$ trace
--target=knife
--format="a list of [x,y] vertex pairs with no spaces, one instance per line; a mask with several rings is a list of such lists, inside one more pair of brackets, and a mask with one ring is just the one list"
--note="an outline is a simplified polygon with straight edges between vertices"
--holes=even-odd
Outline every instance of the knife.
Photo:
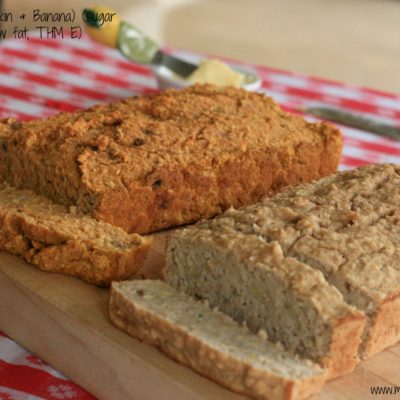
[[390,124],[378,122],[370,118],[363,117],[357,114],[329,107],[306,107],[303,111],[311,115],[334,122],[367,131],[396,140],[400,141],[400,128]]

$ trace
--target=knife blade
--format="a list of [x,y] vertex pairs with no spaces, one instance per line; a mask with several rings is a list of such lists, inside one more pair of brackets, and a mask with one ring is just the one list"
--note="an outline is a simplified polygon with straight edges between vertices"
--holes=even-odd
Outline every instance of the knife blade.
[[370,118],[364,117],[357,114],[329,107],[307,107],[303,110],[308,114],[324,119],[342,124],[347,126],[356,128],[370,132],[399,141],[400,139],[400,128],[393,125],[379,122]]

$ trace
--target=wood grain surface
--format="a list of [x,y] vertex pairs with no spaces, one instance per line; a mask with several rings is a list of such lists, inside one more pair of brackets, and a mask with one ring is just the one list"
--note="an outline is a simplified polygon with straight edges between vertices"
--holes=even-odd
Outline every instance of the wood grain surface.
[[[108,290],[95,287],[75,278],[43,272],[8,254],[0,253],[0,329],[24,346],[100,399],[114,400],[135,399],[142,400],[149,399],[180,399],[235,400],[243,397],[224,389],[211,381],[172,361],[153,348],[141,343],[115,328],[108,322],[107,313]],[[363,362],[352,374],[329,382],[324,389],[314,400],[363,400],[367,399],[396,398],[392,395],[380,396],[371,394],[371,386],[387,386],[400,385],[400,345],[398,344]],[[156,277],[163,264],[164,237],[159,237],[146,267],[142,272],[146,276]]]

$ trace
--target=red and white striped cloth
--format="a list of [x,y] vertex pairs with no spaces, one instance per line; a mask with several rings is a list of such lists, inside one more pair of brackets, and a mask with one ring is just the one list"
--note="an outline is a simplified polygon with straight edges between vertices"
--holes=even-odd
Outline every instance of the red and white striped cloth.
[[[29,40],[7,40],[0,43],[0,118],[12,117],[24,120],[51,115],[61,111],[68,111],[86,107],[99,102],[109,102],[138,93],[156,91],[156,82],[149,68],[128,62],[114,50],[96,45],[87,39],[42,40],[33,36]],[[229,61],[233,64],[253,69],[259,73],[263,81],[262,90],[275,98],[285,109],[296,110],[309,106],[329,105],[356,112],[380,121],[400,126],[400,96],[392,94],[256,65]],[[0,400],[73,399],[93,399],[91,395],[24,349],[0,332]],[[363,131],[342,126],[345,145],[340,169],[347,169],[370,163],[387,162],[400,163],[400,143]],[[184,51],[172,50],[174,53],[195,61],[203,56]]]
[[90,400],[94,399],[94,397],[35,356],[30,353],[12,340],[0,332],[0,400],[36,400],[47,399],[58,400],[56,399]]

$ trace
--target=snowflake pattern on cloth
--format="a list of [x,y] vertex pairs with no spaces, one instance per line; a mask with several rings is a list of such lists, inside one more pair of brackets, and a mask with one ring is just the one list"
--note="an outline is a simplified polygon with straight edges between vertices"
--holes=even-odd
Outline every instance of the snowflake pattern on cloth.
[[67,385],[51,385],[47,389],[52,397],[56,399],[72,399],[76,398],[77,394],[77,393],[71,386]]
[[74,383],[62,374],[54,369],[46,363],[0,332],[0,400],[75,400],[93,400],[94,397]]

